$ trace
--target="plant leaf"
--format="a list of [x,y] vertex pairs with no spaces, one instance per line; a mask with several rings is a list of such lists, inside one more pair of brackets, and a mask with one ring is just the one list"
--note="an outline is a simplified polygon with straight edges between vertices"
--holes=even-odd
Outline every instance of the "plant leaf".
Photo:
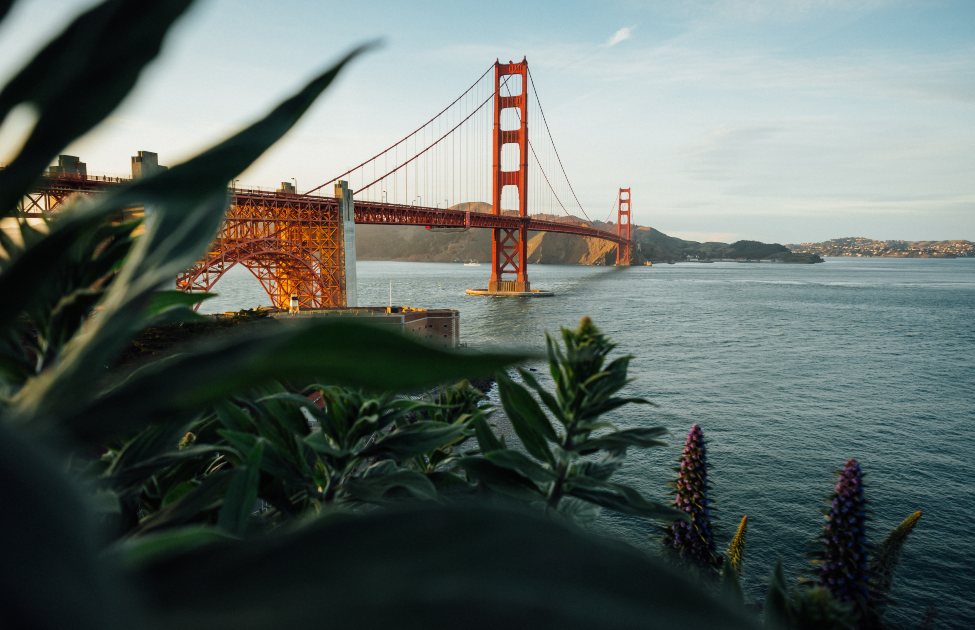
[[870,569],[872,586],[882,607],[888,598],[894,575],[904,545],[922,516],[922,511],[916,511],[903,520],[874,551]]
[[359,455],[363,457],[391,457],[400,461],[430,452],[451,442],[465,433],[468,429],[463,425],[450,424],[428,421],[421,421],[398,429],[386,435],[373,444],[362,450]]
[[245,464],[234,469],[234,477],[231,481],[218,516],[218,525],[225,530],[237,536],[242,536],[245,532],[256,503],[258,490],[258,485],[265,442],[262,438],[258,438],[254,446],[247,455],[247,459]]
[[716,599],[686,576],[628,547],[589,536],[539,516],[469,506],[372,513],[361,517],[330,518],[295,532],[245,542],[218,544],[144,565],[133,577],[148,586],[155,628],[198,630],[217,628],[318,627],[326,610],[329,627],[420,629],[441,627],[453,619],[469,628],[558,628],[568,630],[599,628],[754,628],[754,624],[742,609]]
[[222,221],[227,199],[226,183],[251,163],[295,124],[300,117],[347,63],[361,51],[361,47],[354,50],[260,120],[215,147],[182,164],[148,178],[140,179],[104,195],[93,202],[79,204],[78,209],[56,222],[47,238],[62,238],[61,229],[70,231],[79,223],[102,220],[127,207],[147,205],[146,231],[102,302],[103,312],[66,346],[64,357],[55,368],[28,382],[15,400],[20,416],[59,415],[62,403],[73,406],[90,395],[90,378],[111,363],[125,345],[146,322],[144,313],[152,294],[178,273],[192,264],[208,245]]
[[519,438],[527,451],[536,458],[545,461],[552,462],[552,455],[546,441],[556,442],[558,438],[548,419],[528,390],[503,374],[498,374],[497,383],[504,411],[511,422]]
[[[164,37],[172,25],[192,4],[192,0],[171,0],[145,3],[140,0],[106,0],[80,15],[52,40],[0,90],[0,124],[14,107],[22,102],[32,104],[38,112],[37,122],[20,152],[6,168],[0,171],[0,217],[10,215],[18,201],[61,149],[91,129],[115,109],[136,83],[142,71],[160,52]],[[71,102],[71,115],[64,115],[64,104]]]
[[[267,381],[309,378],[341,384],[401,391],[431,386],[464,376],[489,374],[524,357],[520,354],[491,353],[473,354],[444,350],[382,328],[365,324],[326,320],[290,322],[263,329],[259,335],[251,331],[202,344],[194,354],[171,356],[146,366],[86,407],[77,403],[48,421],[59,426],[58,432],[67,434],[84,443],[97,443],[115,435],[158,422],[176,422],[203,410],[213,403]],[[410,370],[381,368],[409,364]]]
[[688,518],[686,514],[666,505],[650,501],[628,486],[582,476],[572,476],[566,483],[566,493],[577,498],[623,513],[652,518],[661,521],[670,521]]
[[92,516],[77,490],[58,469],[64,468],[39,449],[34,441],[29,441],[14,433],[5,422],[0,421],[0,515],[0,536],[6,543],[0,569],[0,612],[3,627],[106,629],[140,627],[130,595],[117,578],[113,563],[99,562],[97,537]]
[[598,450],[617,451],[632,446],[644,448],[659,446],[666,446],[666,442],[657,438],[668,433],[667,429],[663,427],[655,427],[651,428],[641,428],[627,429],[595,437],[590,438],[574,446],[574,450],[584,453],[594,452]]
[[549,469],[544,467],[522,453],[508,449],[492,450],[484,455],[486,459],[497,466],[517,472],[537,483],[552,483],[556,477],[555,473]]

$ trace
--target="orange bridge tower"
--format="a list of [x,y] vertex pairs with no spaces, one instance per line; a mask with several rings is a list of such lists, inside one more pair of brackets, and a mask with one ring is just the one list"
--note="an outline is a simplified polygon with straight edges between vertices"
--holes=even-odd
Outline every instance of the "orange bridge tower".
[[[531,291],[527,275],[528,211],[527,193],[528,185],[528,133],[527,108],[528,68],[527,60],[523,58],[521,62],[495,63],[494,124],[493,129],[492,212],[496,215],[502,215],[502,193],[507,186],[516,187],[518,199],[518,215],[522,220],[518,228],[496,228],[492,230],[492,267],[488,293],[521,293]],[[517,168],[513,170],[503,170],[502,156],[510,157],[511,151],[504,151],[507,146],[517,147]],[[502,128],[502,111],[515,110],[519,124],[515,129]],[[513,76],[521,80],[510,81]]]
[[632,264],[631,249],[631,239],[632,235],[630,205],[631,201],[630,188],[620,188],[618,198],[617,236],[621,239],[617,246],[617,253],[616,266],[628,266]]

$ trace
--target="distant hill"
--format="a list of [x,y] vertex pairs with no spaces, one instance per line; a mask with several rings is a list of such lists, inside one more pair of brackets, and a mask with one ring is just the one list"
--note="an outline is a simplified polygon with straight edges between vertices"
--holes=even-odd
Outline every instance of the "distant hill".
[[[474,229],[466,231],[427,230],[424,226],[356,225],[357,258],[364,260],[389,260],[444,262],[491,261],[490,230]],[[730,244],[714,242],[701,243],[669,236],[653,228],[634,225],[634,264],[640,265],[646,261],[671,262],[689,260],[776,260],[784,262],[822,262],[817,256],[795,255],[783,245],[762,243],[755,241],[740,241]],[[610,265],[615,263],[615,244],[600,239],[555,233],[529,232],[528,263],[557,264]],[[616,225],[599,221],[591,222],[579,218],[539,215],[539,218],[589,225],[606,230],[614,230]],[[454,209],[488,212],[491,206],[484,203],[457,204]]]
[[791,250],[798,253],[809,253],[824,256],[891,257],[936,257],[943,258],[966,257],[975,257],[975,243],[965,240],[921,241],[887,240],[883,241],[860,237],[844,237],[816,243],[806,243],[787,245]]

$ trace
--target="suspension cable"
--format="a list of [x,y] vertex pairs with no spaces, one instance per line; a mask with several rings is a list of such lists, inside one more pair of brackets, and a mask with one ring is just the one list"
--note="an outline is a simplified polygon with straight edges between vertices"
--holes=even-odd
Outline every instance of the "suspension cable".
[[429,125],[443,114],[475,88],[488,73],[494,68],[493,62],[487,69],[472,85],[453,101],[442,110],[418,128],[397,142],[374,156],[351,168],[345,172],[320,185],[315,187],[304,193],[306,195],[317,191],[347,175],[385,154],[419,132]]
[[528,69],[527,74],[540,112],[557,160],[572,194],[577,204],[588,221],[592,222],[578,198],[575,192],[555,145],[554,140],[541,104],[534,81],[531,75],[530,69]]
[[[446,132],[433,142],[411,158],[387,173],[354,191],[353,195],[365,190],[398,171],[426,153],[477,113],[488,103],[494,98],[495,92],[493,92],[473,111],[456,125]],[[503,84],[507,90],[507,78]]]

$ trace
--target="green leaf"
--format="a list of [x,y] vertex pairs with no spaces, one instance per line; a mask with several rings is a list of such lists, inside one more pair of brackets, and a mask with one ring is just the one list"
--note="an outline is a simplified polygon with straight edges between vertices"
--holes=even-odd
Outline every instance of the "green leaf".
[[17,397],[16,404],[19,414],[24,417],[60,415],[64,406],[74,407],[91,395],[89,383],[91,376],[104,370],[146,322],[144,313],[153,293],[194,262],[206,248],[222,222],[227,201],[226,183],[245,168],[294,125],[320,93],[329,85],[345,64],[360,52],[361,48],[353,51],[263,118],[224,142],[185,163],[151,177],[140,179],[86,203],[81,203],[76,211],[68,212],[55,223],[46,238],[64,239],[60,231],[77,229],[77,225],[101,221],[126,207],[142,205],[148,207],[145,232],[103,300],[102,311],[66,348],[63,358],[55,368],[28,382]]
[[669,432],[663,427],[654,427],[652,428],[642,428],[628,429],[590,438],[578,444],[574,445],[573,450],[586,454],[599,450],[614,451],[619,451],[631,446],[645,448],[659,446],[666,446],[667,442],[657,439]]
[[[0,123],[17,104],[32,104],[39,114],[35,126],[20,152],[6,168],[0,171],[0,217],[10,215],[19,200],[59,151],[100,122],[115,109],[136,83],[142,71],[160,52],[163,39],[172,25],[192,4],[192,0],[171,0],[145,3],[139,0],[107,0],[80,15],[52,40],[0,90]],[[64,105],[71,102],[71,115],[64,115]]]
[[176,290],[166,290],[164,291],[156,291],[152,294],[151,299],[146,310],[146,316],[152,318],[157,318],[169,311],[174,310],[192,308],[206,300],[215,297],[217,294],[197,292],[187,292]]
[[650,501],[645,498],[632,488],[611,482],[582,476],[572,476],[566,482],[566,494],[623,513],[651,518],[662,521],[671,521],[679,519],[687,519],[687,515],[666,505]]
[[351,450],[340,448],[333,445],[327,440],[325,434],[320,431],[316,431],[303,438],[304,443],[317,453],[330,457],[337,458],[347,457],[351,455]]
[[517,472],[537,483],[543,484],[554,482],[556,474],[520,452],[508,449],[492,450],[484,455],[486,459],[497,466]]
[[904,545],[922,516],[922,511],[916,511],[903,520],[874,551],[870,569],[872,586],[882,609],[888,598],[894,575]]
[[265,441],[259,438],[248,454],[246,463],[234,469],[234,477],[231,481],[218,516],[218,525],[225,530],[237,536],[242,536],[245,532],[256,504],[261,465],[264,449]]
[[780,630],[792,627],[789,600],[789,590],[785,578],[781,563],[777,561],[770,580],[765,601],[765,628]]
[[230,541],[236,539],[221,529],[210,526],[194,525],[161,532],[128,538],[116,543],[105,555],[115,560],[122,566],[129,570],[135,570],[142,566],[179,554],[190,552],[213,543]]
[[76,628],[87,630],[139,627],[131,597],[115,572],[114,563],[102,562],[98,559],[99,540],[92,515],[77,489],[61,472],[63,465],[39,449],[35,441],[25,439],[13,432],[5,422],[0,422],[0,518],[0,538],[6,542],[0,567],[0,612],[3,626],[13,628]]
[[558,438],[548,419],[528,390],[519,384],[514,382],[504,374],[498,374],[497,381],[503,408],[523,445],[530,454],[537,458],[545,461],[552,462],[552,455],[546,441],[557,442]]
[[467,429],[465,425],[448,424],[437,422],[423,421],[399,428],[383,437],[373,444],[365,448],[358,454],[362,457],[391,457],[400,461],[420,455],[427,454],[440,447],[448,444],[465,433]]
[[229,400],[222,400],[214,402],[214,408],[218,419],[223,426],[230,430],[238,432],[248,432],[254,429],[254,423],[250,416],[236,404]]
[[244,542],[216,544],[145,565],[131,577],[148,586],[153,627],[191,630],[319,627],[325,613],[329,627],[428,629],[459,621],[467,628],[651,629],[658,628],[755,628],[746,611],[716,599],[690,578],[629,547],[596,538],[539,516],[468,506],[456,508],[413,509],[323,520],[297,531]]
[[437,491],[433,483],[424,475],[415,471],[399,469],[389,461],[384,461],[372,466],[362,477],[351,479],[345,483],[344,489],[352,499],[365,503],[386,504],[391,502],[391,493],[402,492],[417,500],[426,501],[433,501],[437,499]]
[[495,464],[483,457],[466,457],[458,460],[458,464],[467,474],[471,480],[480,483],[483,487],[506,496],[525,502],[541,501],[545,496],[541,489],[526,476],[516,471]]
[[[113,436],[150,423],[181,421],[230,396],[274,379],[319,379],[335,383],[399,391],[421,388],[471,374],[489,374],[501,367],[522,359],[524,355],[499,353],[468,354],[434,347],[394,332],[366,324],[323,319],[316,321],[289,322],[263,329],[260,334],[250,331],[202,344],[194,354],[172,356],[146,366],[86,407],[77,402],[49,422],[58,424],[58,431],[84,443],[99,443]],[[379,369],[383,366],[408,365],[410,370]]]
[[504,444],[495,435],[491,428],[483,417],[477,417],[472,422],[475,431],[475,435],[481,452],[486,453],[496,450],[505,448]]
[[229,451],[226,447],[210,445],[193,445],[178,450],[174,450],[157,455],[146,460],[119,466],[114,466],[109,476],[112,484],[119,492],[126,493],[140,490],[142,484],[156,473],[168,470],[178,464],[194,460],[211,459],[217,455]]
[[544,404],[561,423],[565,425],[567,421],[561,408],[556,398],[542,386],[531,372],[519,367],[519,373],[527,384],[537,393]]
[[207,476],[192,490],[181,496],[178,500],[155,512],[146,517],[140,524],[138,528],[140,535],[147,532],[184,525],[200,519],[200,515],[218,507],[226,493],[228,485],[233,478],[233,471],[223,470]]
[[13,0],[0,0],[0,23],[6,15],[13,3]]

